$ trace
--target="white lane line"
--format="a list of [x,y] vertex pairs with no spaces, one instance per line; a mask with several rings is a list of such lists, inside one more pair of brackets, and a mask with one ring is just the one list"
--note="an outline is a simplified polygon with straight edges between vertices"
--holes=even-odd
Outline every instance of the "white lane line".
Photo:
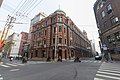
[[113,79],[120,80],[120,77],[115,77],[106,75],[100,74],[96,74],[96,76],[108,78]]
[[1,74],[0,75],[0,80],[3,80],[3,78]]
[[0,77],[0,80],[3,80],[3,77]]
[[97,63],[99,61],[94,61],[94,63]]
[[118,71],[107,70],[99,69],[99,71],[105,71],[109,72],[118,73],[120,74],[120,72]]
[[17,65],[22,65],[22,66],[26,64],[14,63],[12,64]]
[[89,61],[90,63],[94,61]]
[[107,72],[97,71],[97,73],[106,74],[110,75],[119,76],[120,78],[120,74],[112,73]]
[[21,69],[11,69],[13,70],[9,70],[13,72],[14,71],[19,71]]
[[4,63],[10,66],[16,66],[18,65],[8,63]]
[[90,62],[87,60],[83,61],[86,62]]
[[109,67],[103,67],[99,69],[106,70],[118,71],[120,72],[120,69],[111,67],[107,68]]
[[0,66],[5,67],[11,67],[3,64],[1,65]]
[[94,80],[104,80],[106,79],[96,78],[95,76]]

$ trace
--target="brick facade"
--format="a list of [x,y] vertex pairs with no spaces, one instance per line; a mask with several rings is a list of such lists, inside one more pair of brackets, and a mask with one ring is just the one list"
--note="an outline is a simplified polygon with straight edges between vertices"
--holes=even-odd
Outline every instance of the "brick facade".
[[[31,31],[30,50],[31,50],[29,54],[30,57],[33,58],[46,59],[49,55],[53,60],[56,59],[61,58],[62,60],[71,59],[77,56],[79,57],[83,56],[86,57],[90,57],[92,55],[91,50],[86,49],[89,47],[91,48],[91,44],[87,37],[82,33],[69,17],[66,16],[66,13],[61,10],[56,10],[55,12],[48,16],[49,17],[44,18],[36,23],[32,25],[31,26]],[[56,45],[56,51],[55,48],[55,43]]]
[[94,5],[95,19],[96,17],[97,26],[99,30],[98,32],[99,32],[100,37],[102,44],[106,44],[108,48],[110,51],[110,53],[114,54],[114,53],[118,54],[116,53],[120,53],[120,8],[119,3],[120,5],[120,0],[97,0],[95,4]]

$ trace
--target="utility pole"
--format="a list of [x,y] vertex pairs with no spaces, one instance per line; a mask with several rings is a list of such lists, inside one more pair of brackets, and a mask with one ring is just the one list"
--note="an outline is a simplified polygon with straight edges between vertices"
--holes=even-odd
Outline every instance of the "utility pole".
[[7,36],[9,30],[11,26],[11,22],[12,24],[16,19],[15,18],[10,16],[9,14],[7,20],[7,21],[4,27],[4,29],[1,36],[0,41],[0,49],[1,49]]
[[5,25],[1,35],[0,38],[0,51],[1,53],[0,54],[2,55],[2,48],[4,44],[6,38],[9,30],[11,27],[11,23],[13,23],[16,19],[15,18],[10,16],[9,14],[7,20],[7,21]]

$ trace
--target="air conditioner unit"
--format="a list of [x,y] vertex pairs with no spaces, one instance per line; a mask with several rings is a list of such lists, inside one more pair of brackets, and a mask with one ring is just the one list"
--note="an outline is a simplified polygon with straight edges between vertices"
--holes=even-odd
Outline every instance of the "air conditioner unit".
[[117,22],[119,21],[117,16],[115,19],[116,23]]

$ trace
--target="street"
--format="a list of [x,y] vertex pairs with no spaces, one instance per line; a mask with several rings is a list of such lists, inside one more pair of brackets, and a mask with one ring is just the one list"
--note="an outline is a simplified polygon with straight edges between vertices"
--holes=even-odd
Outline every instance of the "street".
[[3,79],[0,79],[1,80],[94,80],[94,77],[101,64],[101,61],[87,60],[82,60],[82,62],[80,63],[75,63],[71,61],[72,62],[47,62],[49,63],[43,62],[44,63],[40,62],[37,61],[37,62],[32,61],[34,62],[29,62],[25,64],[10,62],[12,63],[5,63],[1,65],[0,66],[0,74]]
[[111,62],[113,63],[107,62],[102,62],[98,60],[99,61],[91,59],[89,60],[82,60],[80,63],[76,62],[76,63],[72,61],[64,62],[51,62],[33,61],[28,61],[28,63],[22,64],[20,61],[16,62],[18,61],[9,62],[7,61],[2,64],[0,64],[0,80],[120,80],[120,63],[118,62]]

